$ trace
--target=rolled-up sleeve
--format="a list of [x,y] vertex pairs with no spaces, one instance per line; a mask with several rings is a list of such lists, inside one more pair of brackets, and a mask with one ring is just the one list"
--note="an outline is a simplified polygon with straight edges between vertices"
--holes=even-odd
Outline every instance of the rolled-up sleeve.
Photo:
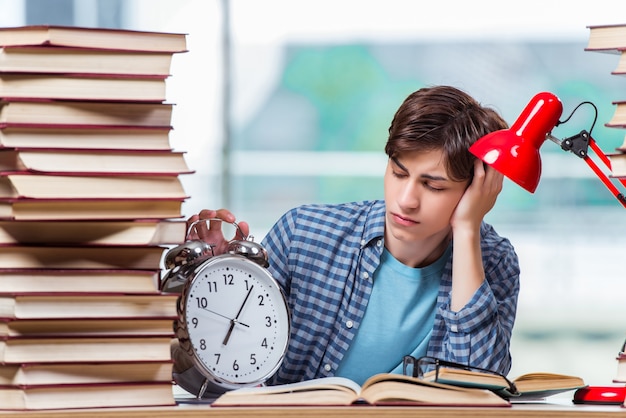
[[484,224],[481,230],[481,245],[486,278],[464,308],[457,312],[450,311],[451,271],[451,264],[448,265],[442,278],[442,284],[438,298],[438,308],[433,336],[429,345],[429,355],[455,362],[496,371],[507,375],[511,367],[510,340],[515,319],[519,289],[519,267],[518,258],[513,247],[508,240],[497,235],[491,226]]

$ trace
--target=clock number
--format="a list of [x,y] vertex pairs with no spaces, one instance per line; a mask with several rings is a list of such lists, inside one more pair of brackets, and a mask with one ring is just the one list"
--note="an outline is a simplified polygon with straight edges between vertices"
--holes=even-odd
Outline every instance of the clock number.
[[199,308],[206,309],[208,305],[208,302],[206,298],[204,297],[196,297],[197,305]]
[[196,327],[197,329],[198,323],[199,323],[198,318],[194,317],[191,321],[195,329]]
[[257,360],[256,362],[255,354],[254,353],[250,355],[250,364],[252,365],[256,364]]
[[267,322],[266,323],[266,327],[271,327],[272,325],[271,317],[270,316],[266,316],[265,318]]
[[264,306],[264,299],[263,295],[258,295],[259,302],[259,306]]
[[262,341],[261,346],[265,348],[267,348],[268,344],[267,345],[267,340],[265,337]]
[[206,340],[205,339],[201,339],[200,342],[200,348],[201,350],[205,350],[207,348],[206,344]]
[[232,365],[234,371],[235,371],[239,370],[239,366],[237,362],[237,361],[236,359],[233,363],[233,367]]
[[217,353],[214,354],[216,358],[216,365],[219,364],[221,354]]
[[218,291],[217,282],[215,281],[211,281],[213,282],[207,282],[208,287],[208,291],[209,293],[216,292]]
[[227,285],[234,285],[233,278],[234,280],[234,276],[231,274],[224,274],[223,276],[224,280],[224,284]]

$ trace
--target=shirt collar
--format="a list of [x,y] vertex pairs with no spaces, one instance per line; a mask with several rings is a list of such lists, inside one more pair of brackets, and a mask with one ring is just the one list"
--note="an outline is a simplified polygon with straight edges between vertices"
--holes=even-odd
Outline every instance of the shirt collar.
[[370,209],[366,218],[362,241],[362,247],[370,245],[374,242],[384,238],[386,206],[384,200],[376,200],[371,202]]

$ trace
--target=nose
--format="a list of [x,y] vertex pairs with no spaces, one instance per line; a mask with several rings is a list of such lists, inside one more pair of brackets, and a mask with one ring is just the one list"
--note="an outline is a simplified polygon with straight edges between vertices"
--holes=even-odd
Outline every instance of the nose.
[[397,203],[404,210],[414,210],[420,207],[420,194],[419,187],[416,183],[410,182],[406,182],[399,191]]

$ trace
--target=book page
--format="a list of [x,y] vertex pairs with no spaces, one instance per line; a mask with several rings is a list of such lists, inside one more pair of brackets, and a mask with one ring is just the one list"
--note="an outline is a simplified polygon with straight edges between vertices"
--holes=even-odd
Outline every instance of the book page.
[[245,388],[238,389],[224,393],[213,402],[212,406],[224,406],[291,405],[349,405],[357,400],[360,387],[354,382],[348,379],[339,377],[329,377],[282,385]]
[[272,394],[283,393],[300,392],[314,390],[327,389],[340,390],[345,392],[349,392],[353,394],[358,394],[361,388],[357,383],[349,379],[341,377],[327,377],[299,382],[281,385],[253,387],[237,389],[231,392],[236,395],[263,394]]

